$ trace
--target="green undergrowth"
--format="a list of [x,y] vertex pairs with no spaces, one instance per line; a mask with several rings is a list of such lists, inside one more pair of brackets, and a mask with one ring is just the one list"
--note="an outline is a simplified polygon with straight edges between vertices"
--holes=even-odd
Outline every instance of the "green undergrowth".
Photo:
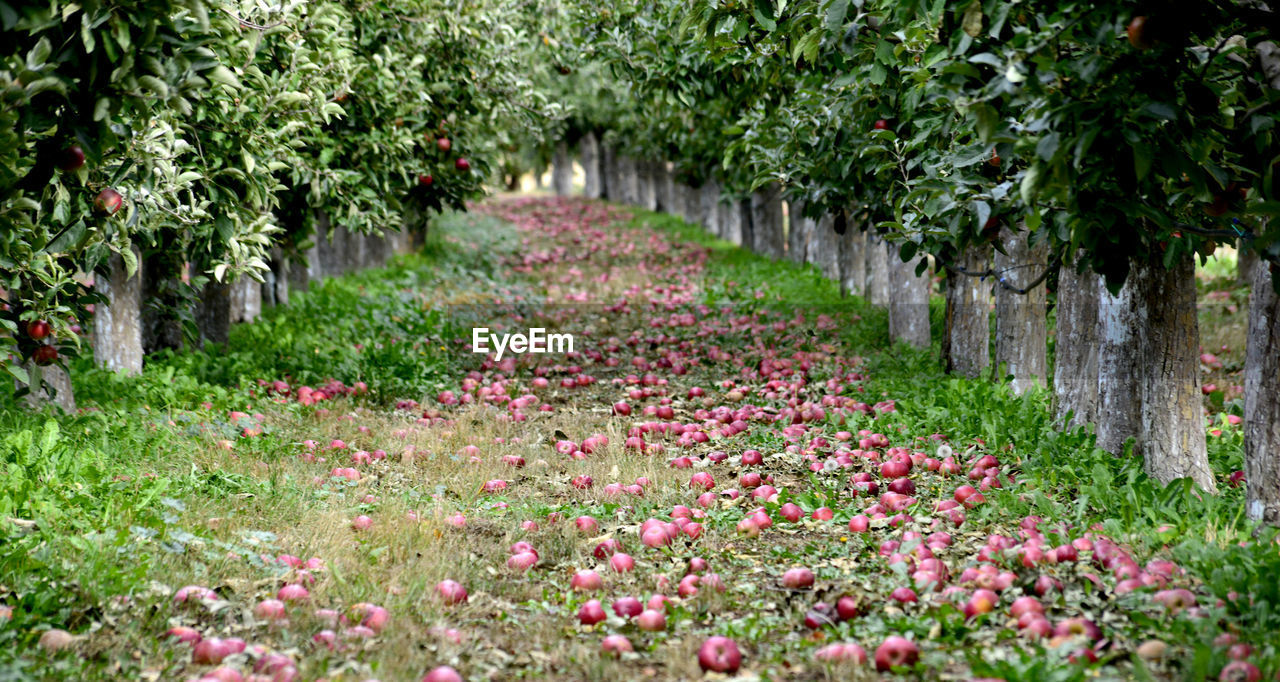
[[[456,342],[474,322],[459,304],[484,302],[521,283],[504,279],[496,261],[518,251],[518,235],[492,218],[451,214],[435,222],[427,247],[386,267],[329,279],[251,324],[236,326],[227,347],[154,356],[140,377],[122,377],[80,365],[73,368],[81,414],[70,416],[28,412],[0,404],[0,603],[14,607],[13,622],[0,626],[0,679],[51,679],[72,673],[29,669],[30,660],[16,657],[46,627],[83,631],[102,619],[101,605],[113,596],[135,594],[195,552],[201,530],[183,524],[183,510],[204,498],[236,496],[304,504],[309,487],[297,481],[266,479],[199,467],[192,462],[214,437],[234,439],[240,425],[229,423],[225,413],[261,401],[257,380],[319,385],[331,378],[368,384],[368,395],[338,405],[380,407],[433,394],[464,370]],[[990,502],[972,513],[976,525],[1033,514],[1080,529],[1095,527],[1133,547],[1137,557],[1168,556],[1190,571],[1222,605],[1206,604],[1210,619],[1136,620],[1134,637],[1156,636],[1187,645],[1196,655],[1181,666],[1188,679],[1203,679],[1224,665],[1223,653],[1209,644],[1223,624],[1256,642],[1280,640],[1280,561],[1269,530],[1260,534],[1243,516],[1243,490],[1227,486],[1225,476],[1242,465],[1240,427],[1226,425],[1210,441],[1210,460],[1222,488],[1217,495],[1201,494],[1182,482],[1160,487],[1143,473],[1140,461],[1099,451],[1087,429],[1063,431],[1055,424],[1045,390],[1016,397],[1004,384],[947,377],[938,366],[936,349],[888,348],[885,311],[844,295],[812,267],[771,261],[726,244],[675,218],[639,212],[628,227],[659,230],[710,249],[702,301],[710,305],[798,311],[809,321],[826,312],[852,313],[859,321],[813,336],[816,344],[835,334],[866,357],[865,401],[896,399],[897,412],[878,418],[872,428],[926,436],[945,433],[958,452],[980,438],[988,450],[1017,463],[1020,485],[988,494]],[[1042,657],[989,661],[976,651],[968,660],[974,672],[1025,680],[1082,679],[1083,670],[1049,666]],[[291,455],[295,445],[270,427],[240,453],[268,460]],[[300,420],[314,409],[293,404],[278,407],[279,414]],[[1269,649],[1254,660],[1274,675],[1277,653]],[[707,522],[728,530],[737,517],[715,513]],[[750,447],[781,447],[782,440],[759,434]],[[935,300],[931,311],[936,339],[941,329],[941,303]],[[807,508],[820,504],[813,487],[800,502]],[[615,510],[608,505],[586,511],[608,518]],[[661,511],[640,500],[638,513]],[[1133,675],[1142,677],[1141,663],[1134,659]]]

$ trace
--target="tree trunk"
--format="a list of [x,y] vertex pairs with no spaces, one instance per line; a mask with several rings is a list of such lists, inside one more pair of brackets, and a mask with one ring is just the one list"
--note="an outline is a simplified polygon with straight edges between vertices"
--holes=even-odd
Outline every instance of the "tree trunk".
[[1099,280],[1099,325],[1100,341],[1098,353],[1097,447],[1115,454],[1122,454],[1125,440],[1138,435],[1138,422],[1141,417],[1141,406],[1138,400],[1137,388],[1139,381],[1139,330],[1146,322],[1134,300],[1134,281],[1132,273],[1120,291],[1113,296]]
[[620,203],[618,180],[616,175],[617,169],[617,159],[615,147],[609,144],[601,144],[601,198]]
[[747,214],[749,210],[741,199],[732,199],[719,203],[718,208],[718,215],[721,227],[719,231],[722,238],[738,246],[743,245],[744,221],[749,220]]
[[34,362],[28,361],[25,366],[32,383],[31,390],[23,399],[27,409],[34,411],[42,409],[45,404],[54,404],[69,415],[77,410],[73,388],[68,372],[60,365],[37,366]]
[[1098,399],[1099,348],[1101,341],[1099,330],[1099,276],[1091,271],[1077,273],[1074,264],[1063,263],[1059,270],[1056,305],[1056,319],[1054,377],[1055,411],[1056,418],[1070,427],[1093,423],[1097,417]]
[[242,275],[231,284],[231,303],[230,314],[232,323],[247,322],[252,322],[260,316],[262,307],[261,292],[261,284],[247,275]]
[[828,214],[815,221],[809,221],[811,229],[806,249],[808,262],[817,266],[825,278],[829,279],[838,283],[841,279],[840,268],[838,236],[834,231],[835,215]]
[[[980,377],[990,364],[990,312],[991,286],[989,278],[980,278],[948,270],[946,284],[946,320],[942,354],[947,372],[970,378]],[[969,272],[982,272],[989,268],[989,247],[969,246],[959,256],[955,266]]]
[[902,262],[898,249],[888,244],[888,263],[890,284],[889,323],[890,338],[894,342],[903,341],[917,348],[928,348],[931,341],[929,300],[931,278],[927,269],[920,275],[916,276],[916,270],[924,256],[918,256],[907,262]]
[[996,250],[994,270],[1007,285],[1020,289],[1030,289],[1024,296],[997,284],[995,288],[996,310],[995,371],[997,378],[1012,377],[1010,385],[1015,394],[1022,394],[1036,386],[1044,387],[1047,374],[1047,309],[1046,286],[1043,281],[1031,288],[1030,283],[1041,275],[1047,266],[1048,250],[1044,243],[1032,247],[1029,243],[1030,234],[1023,229],[1013,230],[1002,228],[1000,236],[1004,253]]
[[691,185],[684,185],[685,197],[685,221],[694,225],[701,225],[702,215],[702,192],[700,187],[695,187]]
[[779,186],[775,182],[760,188],[753,193],[750,200],[751,208],[751,230],[752,234],[751,251],[777,261],[784,256],[785,244],[785,235],[783,227],[783,210]]
[[1179,258],[1171,269],[1165,269],[1159,261],[1136,263],[1130,275],[1136,277],[1135,300],[1145,311],[1145,324],[1140,327],[1139,357],[1141,364],[1139,391],[1141,416],[1136,452],[1142,457],[1147,474],[1163,484],[1187,476],[1205,491],[1216,491],[1216,484],[1208,462],[1200,387],[1199,350],[1194,263],[1191,255]]
[[1274,282],[1280,275],[1280,266],[1262,262],[1253,271],[1245,368],[1244,444],[1247,503],[1246,509],[1249,518],[1280,526],[1280,297],[1275,293]]
[[660,161],[654,163],[655,181],[655,211],[674,214],[673,206],[674,202],[673,193],[673,174],[669,162]]
[[228,343],[231,320],[231,285],[224,282],[218,282],[211,279],[204,286],[196,313],[196,323],[202,345],[207,343],[224,344]]
[[663,172],[660,162],[646,160],[641,162],[642,189],[641,193],[642,205],[645,209],[652,211],[659,211],[659,195]]
[[886,306],[889,302],[889,267],[887,245],[880,235],[873,231],[869,231],[866,240],[867,244],[866,253],[866,282],[865,287],[867,299],[873,306]]
[[838,236],[837,255],[839,262],[840,282],[842,292],[858,296],[862,296],[865,292],[866,268],[866,232],[856,225],[851,214],[844,234]]
[[274,284],[272,297],[274,305],[287,306],[289,301],[293,265],[285,254],[281,247],[273,248],[271,265],[274,276]]
[[277,281],[275,269],[268,269],[263,275],[264,281],[259,284],[259,294],[262,304],[264,310],[277,305],[275,296],[277,287]]
[[[106,270],[95,275],[95,291],[106,297],[108,302],[96,305],[93,318],[93,336],[92,343],[94,358],[97,365],[106,369],[131,373],[140,373],[143,365],[142,325],[142,277],[141,264],[132,277],[128,276],[124,259],[116,253],[108,258]],[[135,248],[134,254],[140,263],[140,253]]]
[[715,180],[708,178],[700,188],[699,223],[709,232],[719,237],[724,237],[719,233],[720,223],[719,217],[720,199],[720,186]]
[[344,226],[340,226],[336,232],[335,237],[340,238],[342,242],[342,250],[337,253],[342,265],[342,273],[346,274],[360,270],[367,266],[366,235],[352,231]]
[[567,142],[562,140],[557,143],[554,151],[552,169],[552,187],[556,195],[561,197],[568,196],[572,193],[573,173],[572,159],[569,153]]
[[1255,268],[1259,265],[1260,259],[1256,251],[1241,244],[1237,248],[1237,283],[1243,285],[1248,285],[1253,281]]
[[808,255],[808,247],[811,236],[814,230],[813,220],[804,216],[804,204],[798,201],[788,203],[787,220],[787,255],[789,260],[802,264],[809,262]]
[[584,196],[589,199],[598,199],[602,197],[602,190],[599,142],[594,132],[589,132],[579,141],[580,161],[584,171]]

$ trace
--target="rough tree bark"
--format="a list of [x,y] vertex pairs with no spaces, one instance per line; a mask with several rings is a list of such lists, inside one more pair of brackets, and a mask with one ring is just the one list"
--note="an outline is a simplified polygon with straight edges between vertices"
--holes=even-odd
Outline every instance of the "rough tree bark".
[[1114,454],[1121,454],[1126,440],[1137,435],[1141,406],[1137,399],[1139,338],[1139,329],[1146,323],[1143,310],[1134,303],[1134,280],[1129,278],[1117,294],[1111,294],[1099,280],[1099,305],[1098,396],[1096,430],[1098,447]]
[[698,224],[700,220],[701,206],[701,193],[700,189],[686,184],[681,184],[678,190],[682,192],[683,200],[683,211],[681,214],[682,219],[691,224]]
[[[1028,290],[1024,296],[997,284],[995,291],[996,306],[995,371],[997,378],[1012,377],[1010,387],[1017,394],[1021,394],[1035,386],[1044,386],[1047,373],[1047,303],[1045,282],[1041,282]],[[1032,281],[1041,276],[1047,265],[1048,249],[1044,243],[1032,247],[1029,243],[1029,233],[1021,229],[1001,228],[1000,237],[1004,253],[996,250],[994,267],[997,278],[1003,278],[1005,283],[1018,289],[1027,289]]]
[[1280,297],[1275,293],[1274,282],[1280,275],[1280,266],[1263,263],[1253,269],[1244,383],[1245,391],[1244,426],[1245,468],[1247,503],[1246,508],[1249,518],[1280,526]]
[[751,251],[777,261],[784,256],[785,238],[783,226],[783,209],[780,188],[775,182],[760,188],[753,193],[750,200],[752,233]]
[[562,140],[557,143],[553,154],[552,171],[552,189],[557,196],[569,196],[572,192],[573,170],[572,158],[569,153],[567,141]]
[[231,320],[231,285],[225,282],[218,282],[211,279],[203,288],[195,313],[196,324],[202,345],[207,343],[224,344],[228,343]]
[[866,268],[866,233],[856,221],[853,213],[850,212],[844,235],[838,235],[838,254],[841,290],[847,294],[862,296],[865,292]]
[[262,306],[261,293],[261,284],[247,275],[240,277],[231,283],[231,298],[230,319],[231,323],[246,322],[251,322],[257,319],[261,313]]
[[[68,414],[74,413],[76,409],[73,387],[68,372],[59,365],[38,366],[29,361],[24,367],[32,381],[32,390],[23,398],[26,408],[33,411],[39,410],[49,403],[55,405]],[[53,393],[44,387],[46,383]]]
[[889,305],[889,267],[887,245],[877,232],[869,231],[866,240],[866,279],[865,288],[867,299],[872,305],[881,306]]
[[719,231],[722,238],[738,246],[743,245],[744,223],[749,220],[749,208],[742,199],[732,199],[727,201],[720,202],[717,211],[721,227]]
[[673,186],[672,170],[666,161],[654,162],[654,171],[655,175],[654,182],[655,198],[654,196],[655,211],[666,213],[673,213],[673,200],[672,196]]
[[[990,365],[990,319],[991,281],[948,270],[946,284],[946,320],[942,353],[947,372],[971,378],[979,377]],[[981,272],[989,269],[990,247],[971,245],[959,254],[955,266],[969,272]]]
[[803,264],[808,262],[808,248],[810,239],[814,229],[814,221],[803,216],[804,206],[802,202],[797,201],[788,203],[787,238],[787,256],[790,261]]
[[897,248],[887,244],[887,257],[890,283],[889,322],[890,339],[895,342],[903,341],[917,348],[927,348],[931,343],[929,301],[931,277],[927,269],[917,277],[916,270],[924,256],[917,256],[904,263]]
[[1056,305],[1054,388],[1056,418],[1070,427],[1093,423],[1097,417],[1098,399],[1099,346],[1101,342],[1099,330],[1099,276],[1091,271],[1077,273],[1075,263],[1063,263],[1059,269]]
[[1178,478],[1189,477],[1203,490],[1216,491],[1216,485],[1208,460],[1200,393],[1199,349],[1194,262],[1190,255],[1184,255],[1168,270],[1158,261],[1136,262],[1129,276],[1135,278],[1134,300],[1144,311],[1145,324],[1141,326],[1139,349],[1140,367],[1138,397],[1141,407],[1136,454],[1142,456],[1146,473],[1164,484]]
[[[1244,433],[1247,513],[1250,518],[1280,526],[1280,299],[1275,292],[1275,281],[1280,278],[1280,267],[1272,263],[1261,262],[1251,266],[1251,292],[1245,368],[1245,398]],[[1263,41],[1256,48],[1267,81],[1271,88],[1280,90],[1280,46],[1271,41]]]
[[601,144],[601,197],[616,202],[621,202],[617,173],[617,158],[615,146],[608,144]]
[[602,197],[603,188],[601,178],[601,171],[599,141],[594,132],[587,132],[579,142],[580,160],[584,173],[584,196],[589,199],[598,199]]
[[644,160],[639,163],[639,168],[641,180],[641,207],[651,211],[659,211],[659,186],[662,180],[662,170],[658,162]]
[[718,232],[721,226],[719,218],[720,198],[720,185],[714,180],[709,178],[699,187],[700,195],[698,222],[709,232],[718,236],[723,236]]
[[835,215],[828,214],[815,221],[810,221],[811,228],[806,253],[808,262],[817,266],[825,278],[838,282],[841,280],[838,237],[835,231]]
[[[96,364],[106,369],[131,373],[141,372],[143,364],[142,313],[142,301],[143,285],[141,265],[132,277],[128,276],[124,259],[114,253],[108,260],[105,270],[96,274],[94,280],[95,291],[106,297],[109,302],[95,306],[93,321],[93,353]],[[140,262],[140,253],[135,248],[134,253]]]

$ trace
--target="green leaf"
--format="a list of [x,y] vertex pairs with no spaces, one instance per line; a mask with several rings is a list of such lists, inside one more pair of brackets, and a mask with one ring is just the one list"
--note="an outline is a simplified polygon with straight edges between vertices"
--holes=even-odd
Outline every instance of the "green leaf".
[[224,66],[218,65],[206,73],[209,79],[215,82],[234,88],[240,88],[239,80],[235,74]]
[[44,65],[52,51],[51,45],[47,37],[42,37],[28,54],[26,60],[27,68],[33,71],[38,71]]
[[771,0],[755,0],[753,14],[756,19],[766,31],[771,32],[777,30],[777,25],[774,19],[774,9]]
[[1060,135],[1055,132],[1050,132],[1042,137],[1038,142],[1036,148],[1037,157],[1047,162],[1052,160],[1058,150],[1060,143]]
[[895,45],[887,40],[881,40],[877,45],[875,52],[877,61],[887,66],[895,65],[897,59],[895,53]]
[[1020,184],[1020,195],[1023,203],[1030,205],[1033,203],[1037,191],[1041,168],[1038,162],[1032,164],[1026,171]]
[[1144,144],[1138,144],[1132,146],[1134,162],[1134,169],[1136,178],[1140,180],[1146,177],[1150,170],[1153,159],[1150,147]]
[[12,363],[6,363],[6,367],[9,373],[22,384],[29,385],[31,380],[27,371],[20,365]]
[[826,31],[833,33],[838,32],[843,25],[847,14],[849,0],[835,0],[827,7],[826,22]]
[[63,231],[42,250],[50,254],[60,254],[70,252],[74,246],[78,245],[85,236],[88,229],[84,221],[80,220]]

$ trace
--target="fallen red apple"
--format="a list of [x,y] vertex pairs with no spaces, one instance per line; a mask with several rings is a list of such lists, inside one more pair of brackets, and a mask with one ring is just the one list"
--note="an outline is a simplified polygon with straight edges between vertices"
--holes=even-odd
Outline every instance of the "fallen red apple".
[[463,603],[468,600],[468,592],[461,584],[456,581],[449,579],[437,583],[436,590],[446,604],[454,604]]
[[912,666],[918,661],[919,653],[917,645],[910,640],[900,636],[890,636],[876,649],[874,659],[877,672],[886,672],[898,667],[907,667]]
[[815,579],[814,573],[808,568],[799,567],[790,569],[785,572],[782,577],[782,584],[786,587],[792,589],[806,589],[813,586]]
[[592,599],[583,604],[578,611],[578,618],[581,623],[585,625],[592,625],[604,621],[607,617],[603,607],[600,601],[596,599]]
[[700,647],[698,653],[698,661],[702,670],[730,674],[737,672],[741,664],[741,654],[735,642],[731,639],[721,636],[711,636]]
[[422,679],[421,682],[463,682],[461,675],[453,668],[449,666],[440,666],[429,671]]

